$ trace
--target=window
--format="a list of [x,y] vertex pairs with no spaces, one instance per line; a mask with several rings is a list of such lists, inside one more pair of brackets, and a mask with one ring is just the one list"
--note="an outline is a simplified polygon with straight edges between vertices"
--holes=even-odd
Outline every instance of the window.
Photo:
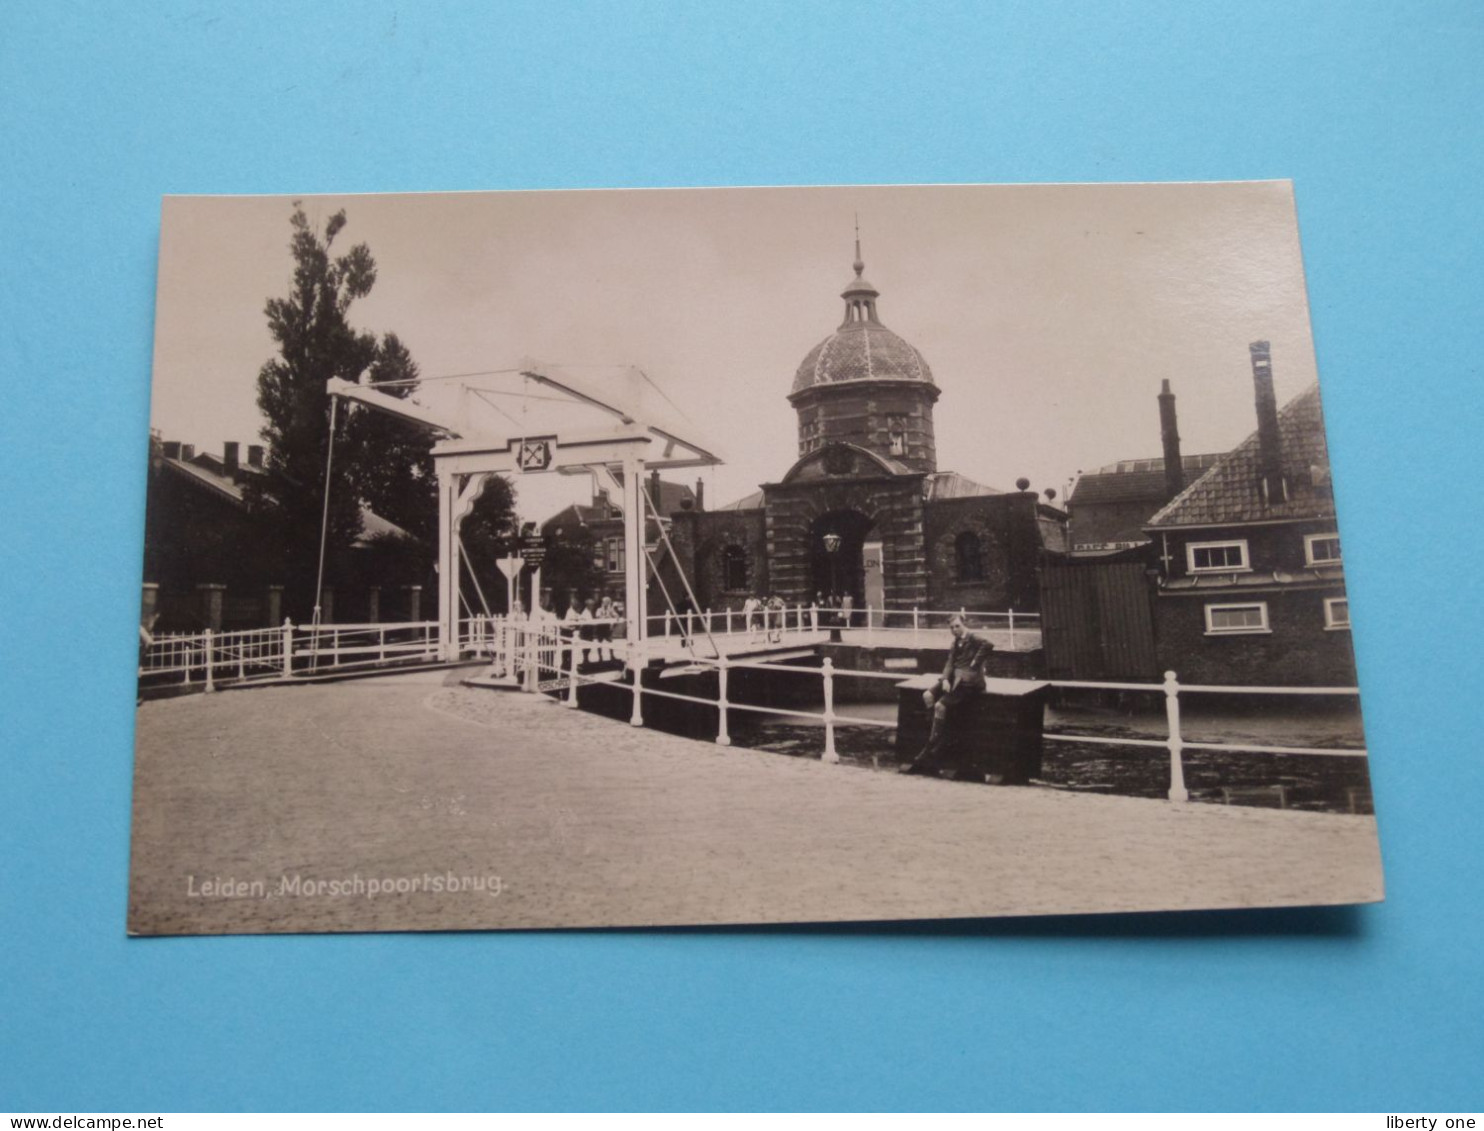
[[894,456],[907,455],[907,445],[905,429],[906,423],[904,416],[894,414],[888,416],[888,431],[889,453]]
[[1268,611],[1265,601],[1240,604],[1209,604],[1205,606],[1206,634],[1212,635],[1270,633],[1268,622]]
[[978,535],[970,530],[959,534],[955,542],[955,551],[958,583],[975,583],[984,581],[984,569],[981,543]]
[[722,559],[724,588],[728,590],[744,590],[748,587],[746,553],[742,547],[735,545],[729,545],[724,548]]
[[1341,561],[1340,541],[1336,532],[1305,535],[1305,549],[1306,563],[1310,566],[1339,565]]
[[1193,543],[1187,544],[1187,564],[1190,572],[1250,572],[1246,539],[1217,542]]
[[807,417],[801,423],[801,441],[800,446],[801,454],[805,454],[818,448],[822,441],[822,421],[817,417]]
[[1331,597],[1323,599],[1325,626],[1326,630],[1348,630],[1350,626],[1350,619],[1348,609],[1348,599],[1344,597]]
[[624,569],[623,555],[624,549],[624,540],[620,537],[611,537],[605,540],[606,571],[610,573],[621,573]]

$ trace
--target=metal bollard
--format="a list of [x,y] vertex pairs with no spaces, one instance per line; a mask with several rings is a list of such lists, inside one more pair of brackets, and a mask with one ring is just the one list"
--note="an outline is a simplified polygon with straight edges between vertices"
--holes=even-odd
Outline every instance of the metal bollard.
[[728,732],[728,662],[724,654],[718,658],[718,709],[719,713],[718,734],[715,743],[728,747],[732,742]]
[[631,717],[630,721],[632,726],[638,727],[643,725],[641,701],[642,694],[641,679],[643,664],[644,649],[640,641],[630,642],[629,652],[632,680],[633,700]]
[[1178,698],[1179,688],[1175,671],[1165,671],[1164,676],[1164,688],[1166,699],[1166,710],[1169,729],[1170,773],[1170,784],[1168,796],[1171,801],[1186,802],[1189,798],[1185,784],[1183,768],[1183,739],[1181,730],[1180,707]]
[[836,764],[840,761],[835,742],[835,728],[833,673],[833,661],[827,656],[822,664],[824,704],[825,746],[821,761]]

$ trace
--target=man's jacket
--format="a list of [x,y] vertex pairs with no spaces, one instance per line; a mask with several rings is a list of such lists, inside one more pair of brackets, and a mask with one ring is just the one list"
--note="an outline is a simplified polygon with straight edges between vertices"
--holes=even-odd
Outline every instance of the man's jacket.
[[942,677],[951,689],[962,684],[980,691],[985,687],[984,668],[995,646],[988,638],[973,630],[968,630],[960,637],[955,637],[946,662]]

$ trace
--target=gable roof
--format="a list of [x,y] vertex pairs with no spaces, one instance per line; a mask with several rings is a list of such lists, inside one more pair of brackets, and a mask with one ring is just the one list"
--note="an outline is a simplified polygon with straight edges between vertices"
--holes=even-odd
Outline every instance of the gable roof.
[[980,484],[959,473],[951,471],[932,472],[927,481],[927,501],[933,501],[1003,494],[1000,490]]
[[[158,456],[159,465],[198,488],[208,490],[239,508],[247,508],[247,497],[242,484],[251,478],[263,483],[269,479],[262,467],[240,463],[236,477],[227,472],[224,459],[210,453],[195,453],[190,458]],[[359,549],[367,546],[375,537],[389,536],[417,541],[415,537],[403,528],[378,514],[362,501],[359,505],[361,530],[352,544]]]
[[[1106,504],[1129,502],[1164,502],[1166,490],[1163,457],[1149,459],[1125,460],[1079,476],[1068,500],[1069,505]],[[1185,455],[1180,462],[1189,483],[1216,463],[1225,453]]]
[[715,509],[726,511],[736,511],[760,509],[764,506],[764,494],[763,490],[757,490],[732,503]]
[[[553,524],[584,526],[594,522],[621,519],[623,513],[622,508],[616,501],[610,501],[606,512],[601,506],[576,503],[570,504],[543,521],[540,526],[544,529]],[[683,509],[683,502],[695,502],[695,491],[688,485],[661,480],[658,495],[653,501],[660,516],[667,518],[675,512]],[[647,477],[642,483],[646,491],[650,491],[651,483]],[[617,475],[618,480],[622,483],[622,475]]]
[[1279,411],[1279,430],[1283,473],[1289,484],[1289,498],[1286,502],[1264,505],[1259,486],[1259,439],[1255,431],[1149,519],[1146,528],[1192,525],[1224,525],[1277,520],[1334,516],[1334,508],[1319,386],[1315,382]]

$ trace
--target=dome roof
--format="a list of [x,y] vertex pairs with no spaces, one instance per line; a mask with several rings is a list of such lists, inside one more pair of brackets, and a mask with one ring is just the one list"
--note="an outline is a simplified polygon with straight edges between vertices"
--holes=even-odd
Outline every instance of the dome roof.
[[834,333],[814,347],[806,356],[796,372],[791,396],[811,388],[855,381],[906,381],[934,385],[931,370],[919,351],[881,323],[877,314],[876,303],[879,293],[863,276],[864,268],[857,234],[855,275],[840,296],[845,300],[845,319]]
[[899,380],[933,384],[933,376],[927,363],[918,350],[879,322],[867,321],[845,324],[809,352],[797,370],[792,389],[795,394],[812,387],[852,381],[879,380]]

